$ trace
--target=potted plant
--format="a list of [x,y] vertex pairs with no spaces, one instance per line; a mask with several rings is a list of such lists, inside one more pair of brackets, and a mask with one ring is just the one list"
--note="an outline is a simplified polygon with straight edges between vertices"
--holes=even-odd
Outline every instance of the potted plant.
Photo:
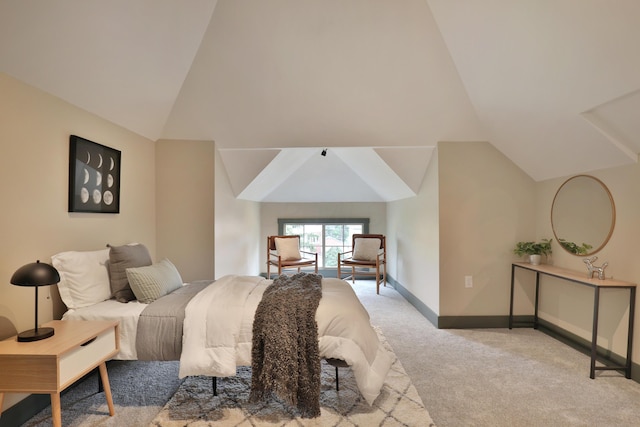
[[530,264],[536,265],[540,264],[541,256],[543,255],[547,257],[552,254],[552,250],[551,245],[552,239],[543,239],[539,242],[525,241],[518,242],[513,250],[514,254],[521,256],[528,256]]

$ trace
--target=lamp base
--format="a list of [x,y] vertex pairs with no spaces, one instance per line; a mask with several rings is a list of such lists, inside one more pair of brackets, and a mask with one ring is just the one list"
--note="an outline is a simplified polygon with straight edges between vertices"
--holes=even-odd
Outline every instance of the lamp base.
[[54,328],[45,327],[47,328],[41,328],[28,330],[18,334],[17,339],[18,342],[31,342],[40,340],[48,338],[54,335]]

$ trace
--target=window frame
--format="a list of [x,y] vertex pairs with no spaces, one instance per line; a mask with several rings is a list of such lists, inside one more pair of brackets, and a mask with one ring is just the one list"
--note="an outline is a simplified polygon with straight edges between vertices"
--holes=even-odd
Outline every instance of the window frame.
[[285,235],[285,225],[289,224],[322,225],[322,252],[323,258],[321,261],[322,269],[335,269],[338,267],[326,266],[326,258],[325,235],[325,225],[341,225],[362,224],[362,234],[368,234],[369,232],[370,218],[278,218],[278,235]]

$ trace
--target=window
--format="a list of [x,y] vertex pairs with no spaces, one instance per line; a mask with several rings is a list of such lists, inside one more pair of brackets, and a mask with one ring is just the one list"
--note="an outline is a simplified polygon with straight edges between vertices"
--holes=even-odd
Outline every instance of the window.
[[301,235],[301,241],[300,245],[302,250],[318,253],[318,268],[337,268],[337,253],[351,250],[352,238],[352,234],[368,233],[369,225],[369,218],[350,218],[348,219],[278,219],[278,229],[280,235]]

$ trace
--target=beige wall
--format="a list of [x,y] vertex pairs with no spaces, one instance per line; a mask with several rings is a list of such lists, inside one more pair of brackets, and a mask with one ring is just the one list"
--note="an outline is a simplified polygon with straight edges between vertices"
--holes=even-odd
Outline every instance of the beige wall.
[[[417,197],[388,204],[388,235],[390,242],[390,271],[398,282],[432,310],[441,316],[503,316],[508,314],[509,302],[510,262],[521,260],[511,253],[516,241],[554,238],[550,217],[554,194],[567,177],[536,183],[488,143],[445,143],[438,144],[436,164],[431,164]],[[616,206],[616,225],[610,241],[598,254],[596,265],[608,260],[607,277],[640,283],[640,265],[633,257],[640,235],[640,198],[637,194],[640,182],[640,165],[633,165],[595,171],[591,174],[605,183],[611,192]],[[540,317],[587,340],[591,339],[593,292],[590,288],[542,277],[541,290]],[[628,291],[610,290],[602,292],[598,344],[620,355],[625,355],[628,318]],[[518,273],[516,277],[516,295],[515,314],[532,315],[533,309],[534,275]],[[551,263],[560,267],[587,272],[582,258],[567,253],[554,241]],[[635,364],[640,358],[640,316],[636,315],[633,357]],[[474,286],[470,289],[464,288],[465,275],[473,276]]]
[[[440,316],[476,316],[508,314],[509,306],[510,263],[515,259],[512,250],[516,241],[536,238],[536,216],[535,183],[520,169],[488,143],[482,142],[460,143],[445,142],[438,145],[439,156],[440,250]],[[469,274],[473,279],[473,288],[465,288],[465,278]]]
[[215,146],[213,141],[191,141],[161,140],[156,143],[156,178],[157,200],[156,206],[157,218],[157,260],[168,258],[177,268],[185,282],[202,279],[214,279],[214,200]]
[[259,257],[260,233],[260,203],[236,199],[231,187],[227,174],[218,152],[216,152],[215,191],[215,275],[216,279],[228,274],[256,275],[260,273]]
[[421,187],[416,197],[389,203],[387,209],[388,268],[391,276],[405,288],[432,310],[435,314],[439,314],[440,308],[440,278],[439,265],[440,259],[439,248],[440,240],[439,227],[438,150],[435,150],[428,167]]
[[374,233],[386,234],[386,203],[261,203],[260,222],[260,259],[259,263],[260,271],[266,273],[266,236],[278,234],[278,218],[370,218],[369,232]]
[[[606,261],[610,262],[605,271],[607,277],[636,283],[640,283],[640,265],[634,256],[640,236],[640,198],[638,192],[640,181],[640,166],[632,165],[595,171],[589,174],[603,181],[611,192],[616,208],[616,224],[609,243],[597,254],[596,266]],[[593,303],[593,290],[587,287],[559,282],[545,278],[542,282],[540,317],[586,339],[591,339]],[[628,307],[629,293],[622,290],[606,290],[601,293],[600,322],[598,344],[620,355],[625,355],[628,318]],[[550,220],[550,214],[554,196],[559,187],[569,176],[537,183],[537,212],[538,236],[554,238]],[[580,257],[567,253],[554,240],[552,263],[558,266],[586,273],[586,268]],[[640,325],[636,314],[633,359],[636,363],[640,358]]]
[[[36,261],[51,262],[51,256],[61,251],[103,249],[107,243],[118,245],[135,241],[146,243],[153,255],[156,250],[155,167],[153,142],[130,132],[0,73],[0,196],[1,200],[0,221],[0,325],[9,322],[19,331],[34,328],[34,290],[11,285],[10,279],[14,271],[24,264]],[[71,133],[122,151],[121,188],[121,214],[84,214],[67,212],[69,141]],[[42,288],[39,304],[39,320],[43,322],[62,315],[64,308],[57,295],[56,287]],[[8,394],[3,407],[9,407],[22,397]]]

